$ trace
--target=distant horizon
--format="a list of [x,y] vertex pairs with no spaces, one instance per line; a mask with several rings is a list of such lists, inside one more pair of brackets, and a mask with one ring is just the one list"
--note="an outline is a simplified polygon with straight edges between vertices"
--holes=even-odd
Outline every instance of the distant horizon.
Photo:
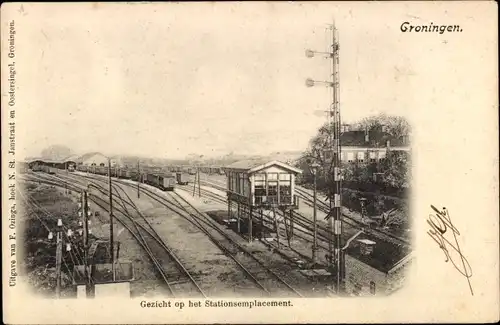
[[[106,153],[102,151],[96,150],[80,153],[73,152],[69,156],[76,156],[80,157],[87,154],[92,153],[97,153],[101,154],[105,156],[114,157],[137,157],[145,159],[152,159],[175,160],[190,160],[189,154],[183,157],[177,157],[173,156],[169,157],[149,156],[124,153]],[[254,157],[275,155],[279,155],[296,154],[303,153],[305,149],[303,150],[291,150],[275,152],[270,152],[262,154],[253,154],[241,152],[227,152],[226,154],[218,155],[210,155],[212,156],[205,155],[200,159],[204,160],[217,159],[221,159],[231,154],[236,157],[240,156],[247,157]],[[22,159],[35,158],[42,158],[41,152],[45,149],[42,149],[38,155],[32,155],[23,157]],[[61,145],[59,144],[55,144],[54,146]]]

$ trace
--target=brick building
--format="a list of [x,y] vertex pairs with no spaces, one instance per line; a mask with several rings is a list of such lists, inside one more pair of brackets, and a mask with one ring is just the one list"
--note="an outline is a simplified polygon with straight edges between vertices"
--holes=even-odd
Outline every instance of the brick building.
[[345,256],[345,290],[348,295],[357,296],[387,295],[399,289],[403,286],[407,269],[411,265],[412,257],[411,251],[408,248],[370,236],[365,236],[362,238],[354,241],[347,250]]

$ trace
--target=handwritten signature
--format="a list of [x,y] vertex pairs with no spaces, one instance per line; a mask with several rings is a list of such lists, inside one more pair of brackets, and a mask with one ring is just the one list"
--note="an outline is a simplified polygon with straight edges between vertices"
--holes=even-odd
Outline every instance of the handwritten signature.
[[[431,204],[431,208],[435,211],[435,214],[429,214],[429,218],[426,222],[432,227],[427,232],[430,237],[439,245],[445,255],[445,262],[450,261],[453,265],[463,276],[467,278],[468,284],[472,295],[474,295],[470,279],[472,276],[472,270],[470,264],[462,253],[456,236],[461,234],[453,224],[448,210],[444,207],[440,212],[436,207]],[[444,236],[449,228],[453,234],[454,244]],[[460,257],[462,264],[460,268],[452,257],[457,255]]]

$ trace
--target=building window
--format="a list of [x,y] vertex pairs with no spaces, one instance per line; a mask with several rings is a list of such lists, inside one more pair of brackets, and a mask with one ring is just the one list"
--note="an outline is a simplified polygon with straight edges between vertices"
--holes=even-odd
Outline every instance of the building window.
[[283,204],[291,204],[291,188],[290,181],[280,181],[279,186],[279,193],[280,203]]
[[104,163],[100,163],[100,166],[103,167],[106,165]]
[[257,181],[265,181],[265,174],[255,174],[254,176],[254,180]]
[[370,162],[374,163],[372,162],[376,162],[376,159],[372,158],[371,157]]
[[92,163],[91,166],[96,166],[96,164],[94,163]]
[[291,175],[287,173],[280,173],[279,176],[280,183],[282,181],[290,181],[291,179]]
[[348,152],[347,154],[347,158],[348,162],[352,162],[354,159],[354,153],[352,152]]
[[269,203],[278,203],[278,182],[274,181],[268,181],[268,198],[267,198]]
[[268,173],[267,177],[269,181],[270,180],[278,180],[278,173]]
[[375,282],[371,281],[370,284],[370,293],[373,295],[375,295],[376,291],[376,286]]
[[254,187],[255,185],[255,193],[254,191],[255,199],[255,204],[261,204],[265,202],[266,202],[266,192],[265,181],[263,180],[255,180],[254,183],[255,181]]

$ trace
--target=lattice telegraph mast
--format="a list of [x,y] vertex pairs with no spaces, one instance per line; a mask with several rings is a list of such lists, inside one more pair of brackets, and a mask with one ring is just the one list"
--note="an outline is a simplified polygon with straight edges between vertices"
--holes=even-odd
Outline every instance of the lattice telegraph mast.
[[317,81],[310,79],[306,79],[306,86],[311,87],[317,84],[322,84],[332,88],[332,102],[328,111],[328,123],[331,128],[329,143],[329,148],[331,161],[330,173],[333,177],[331,192],[329,196],[330,200],[330,211],[327,216],[332,234],[333,238],[330,242],[329,248],[330,252],[329,257],[329,262],[330,268],[334,270],[335,274],[336,289],[338,293],[341,288],[342,279],[344,272],[344,261],[342,257],[342,225],[341,202],[341,168],[340,170],[341,154],[340,138],[341,130],[340,108],[339,101],[340,94],[339,83],[339,48],[337,30],[333,24],[328,27],[331,32],[332,41],[329,52],[319,52],[310,50],[306,50],[306,56],[310,58],[318,54],[331,59],[331,68],[330,81]]

